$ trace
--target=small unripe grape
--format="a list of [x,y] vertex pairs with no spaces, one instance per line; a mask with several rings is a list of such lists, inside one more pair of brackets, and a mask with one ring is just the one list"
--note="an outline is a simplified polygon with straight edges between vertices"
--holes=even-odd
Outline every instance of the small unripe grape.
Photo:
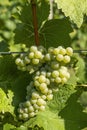
[[42,99],[38,99],[37,101],[37,105],[42,106],[40,105],[45,105],[47,103]]
[[65,77],[68,79],[70,78],[70,73],[67,72]]
[[32,99],[38,99],[40,97],[38,93],[34,92],[32,94]]
[[46,49],[42,46],[39,46],[38,49],[40,52],[44,52],[45,50]]
[[48,91],[48,94],[52,94],[52,90],[50,88]]
[[55,78],[59,76],[59,72],[55,70],[52,72],[52,77]]
[[62,54],[58,54],[56,57],[57,61],[63,61],[63,57],[64,58]]
[[46,71],[42,71],[41,74],[42,75],[46,76]]
[[43,89],[45,90],[41,90],[41,91],[43,94],[47,94],[48,92],[48,88]]
[[41,83],[47,82],[46,81],[46,77],[44,75],[40,75],[39,79],[37,80]]
[[46,95],[42,95],[41,98],[45,100],[46,100]]
[[59,53],[63,55],[67,54],[66,53],[66,49],[62,48],[63,49],[60,49]]
[[55,80],[56,83],[61,83],[61,81],[62,81],[60,77],[56,77]]
[[24,104],[25,108],[26,107],[32,106],[31,105],[30,101],[26,101]]
[[35,58],[37,58],[41,59],[42,57],[42,53],[40,51],[36,51],[35,54]]
[[33,112],[34,111],[34,107],[33,106],[29,106],[28,110],[29,112]]
[[65,77],[67,72],[64,70],[60,69],[59,72],[59,74],[61,78]]
[[49,94],[48,96],[47,94],[47,100],[49,101],[53,99],[53,94]]
[[31,103],[34,104],[38,101],[34,99],[31,99]]
[[21,114],[23,113],[23,109],[22,108],[18,108],[17,112],[18,110],[18,113],[22,113]]
[[34,58],[34,52],[30,52],[28,56],[31,60],[32,59]]
[[36,74],[38,77],[40,75],[40,71],[37,71]]
[[48,49],[48,53],[52,53],[54,48],[53,47],[49,47]]
[[37,111],[39,108],[40,107],[36,104],[33,104],[33,106]]
[[30,49],[31,52],[36,52],[37,51],[37,47],[35,46],[31,46]]
[[59,66],[58,62],[54,61],[55,62],[51,62],[51,68],[54,69],[58,69],[59,67]]
[[54,54],[56,55],[59,54],[59,49],[58,48],[54,48],[53,53]]
[[71,47],[67,47],[66,50],[67,55],[72,56],[73,54],[73,49]]
[[39,64],[39,59],[32,59],[32,63],[36,65],[37,64]]
[[51,78],[50,81],[53,82],[56,80],[53,78]]
[[46,76],[49,77],[51,76],[51,72],[47,72]]
[[26,71],[26,67],[21,67],[21,71]]
[[24,113],[28,113],[28,108],[24,108]]
[[63,66],[62,65],[60,69],[63,70],[67,71],[68,70],[67,67]]
[[23,119],[23,115],[21,114],[18,115],[19,120],[22,120]]
[[24,63],[27,64],[29,64],[31,62],[30,59],[26,56],[24,59]]
[[27,113],[23,113],[22,115],[23,119],[28,119],[29,115]]
[[19,59],[18,57],[15,61],[16,64],[19,65],[20,65],[21,61],[20,57]]
[[45,105],[44,107],[43,105],[39,107],[40,112],[41,111],[44,111],[45,109]]
[[63,77],[65,78],[62,78],[62,82],[64,85],[67,81],[67,78]]
[[63,58],[64,63],[69,63],[70,61],[70,56],[66,56],[68,55],[64,56],[64,60]]
[[35,112],[31,112],[30,114],[29,112],[29,117],[34,117],[35,116]]
[[47,77],[46,82],[47,83],[45,84],[50,85],[50,81]]
[[34,82],[35,87],[39,87],[40,85],[40,84],[37,80],[35,81]]
[[47,89],[47,84],[45,83],[41,83],[39,87],[41,91],[42,91],[46,89]]
[[52,60],[51,59],[51,56],[48,52],[45,56],[45,60],[48,61]]

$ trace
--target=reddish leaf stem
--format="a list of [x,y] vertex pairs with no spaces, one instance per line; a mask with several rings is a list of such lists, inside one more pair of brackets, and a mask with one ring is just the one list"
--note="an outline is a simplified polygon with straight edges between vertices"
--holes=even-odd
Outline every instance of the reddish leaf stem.
[[39,46],[39,40],[38,27],[37,17],[36,6],[36,0],[31,0],[32,11],[33,19],[34,32],[35,38],[35,42],[36,46]]

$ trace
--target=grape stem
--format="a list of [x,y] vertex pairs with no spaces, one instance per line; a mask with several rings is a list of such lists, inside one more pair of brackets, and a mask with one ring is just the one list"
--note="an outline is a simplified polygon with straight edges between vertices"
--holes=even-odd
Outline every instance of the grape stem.
[[34,32],[35,38],[35,42],[36,46],[39,46],[39,40],[38,27],[37,17],[36,8],[36,0],[31,0],[32,11],[33,19]]

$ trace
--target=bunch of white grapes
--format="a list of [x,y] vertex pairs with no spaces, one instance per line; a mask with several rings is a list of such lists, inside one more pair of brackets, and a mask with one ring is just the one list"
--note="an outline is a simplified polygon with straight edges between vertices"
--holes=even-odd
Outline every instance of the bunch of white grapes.
[[21,54],[20,57],[18,57],[15,61],[16,64],[18,69],[22,71],[29,71],[27,72],[32,73],[37,70],[38,70],[38,69],[42,64],[44,62],[43,58],[44,59],[45,48],[42,46],[37,47],[35,46],[31,46],[28,51],[27,54]]
[[[54,48],[50,47],[47,51],[42,46],[38,47],[34,46],[31,46],[28,53],[26,55],[22,55],[22,57],[16,59],[16,64],[18,65],[18,69],[22,70],[23,71],[29,71],[29,73],[33,73],[34,72],[32,79],[32,80],[28,86],[27,87],[27,91],[26,102],[22,103],[19,104],[18,112],[19,114],[19,119],[23,120],[27,120],[32,117],[33,117],[40,111],[44,111],[46,106],[47,101],[49,101],[53,99],[53,95],[54,89],[55,88],[55,90],[58,90],[58,85],[67,83],[68,79],[70,78],[70,74],[66,65],[70,62],[71,58],[72,54],[73,56],[73,51],[71,47],[67,47],[66,49],[61,46]],[[57,87],[53,87],[53,86],[57,86]],[[27,67],[31,66],[30,67],[30,68]],[[30,91],[31,90],[33,91]]]

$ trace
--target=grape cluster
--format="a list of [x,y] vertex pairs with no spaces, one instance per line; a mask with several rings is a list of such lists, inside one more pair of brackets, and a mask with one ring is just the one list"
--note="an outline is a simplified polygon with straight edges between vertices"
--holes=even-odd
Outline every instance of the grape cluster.
[[[38,112],[38,111],[42,111],[45,110],[46,105],[47,101],[49,101],[53,99],[53,94],[54,90],[58,90],[58,85],[61,84],[65,84],[68,80],[70,78],[70,74],[66,65],[70,62],[71,58],[72,54],[73,56],[73,51],[71,47],[67,47],[66,49],[61,46],[54,48],[50,47],[47,51],[42,46],[38,47],[34,46],[31,46],[28,53],[26,55],[22,55],[22,57],[16,59],[16,64],[18,65],[18,69],[22,70],[23,71],[29,71],[29,73],[33,73],[34,72],[32,79],[32,80],[28,86],[27,87],[27,91],[26,102],[19,104],[18,112],[19,114],[19,119],[24,120],[26,120],[30,118],[35,116]],[[31,93],[30,91],[31,88]],[[55,86],[57,87],[54,87]]]
[[24,71],[29,71],[27,72],[32,73],[37,70],[38,70],[38,68],[42,65],[44,57],[44,54],[45,50],[43,46],[35,47],[37,46],[31,46],[28,51],[27,54],[23,55],[25,54],[20,55],[19,59],[18,57],[15,62],[18,67],[19,70]]

